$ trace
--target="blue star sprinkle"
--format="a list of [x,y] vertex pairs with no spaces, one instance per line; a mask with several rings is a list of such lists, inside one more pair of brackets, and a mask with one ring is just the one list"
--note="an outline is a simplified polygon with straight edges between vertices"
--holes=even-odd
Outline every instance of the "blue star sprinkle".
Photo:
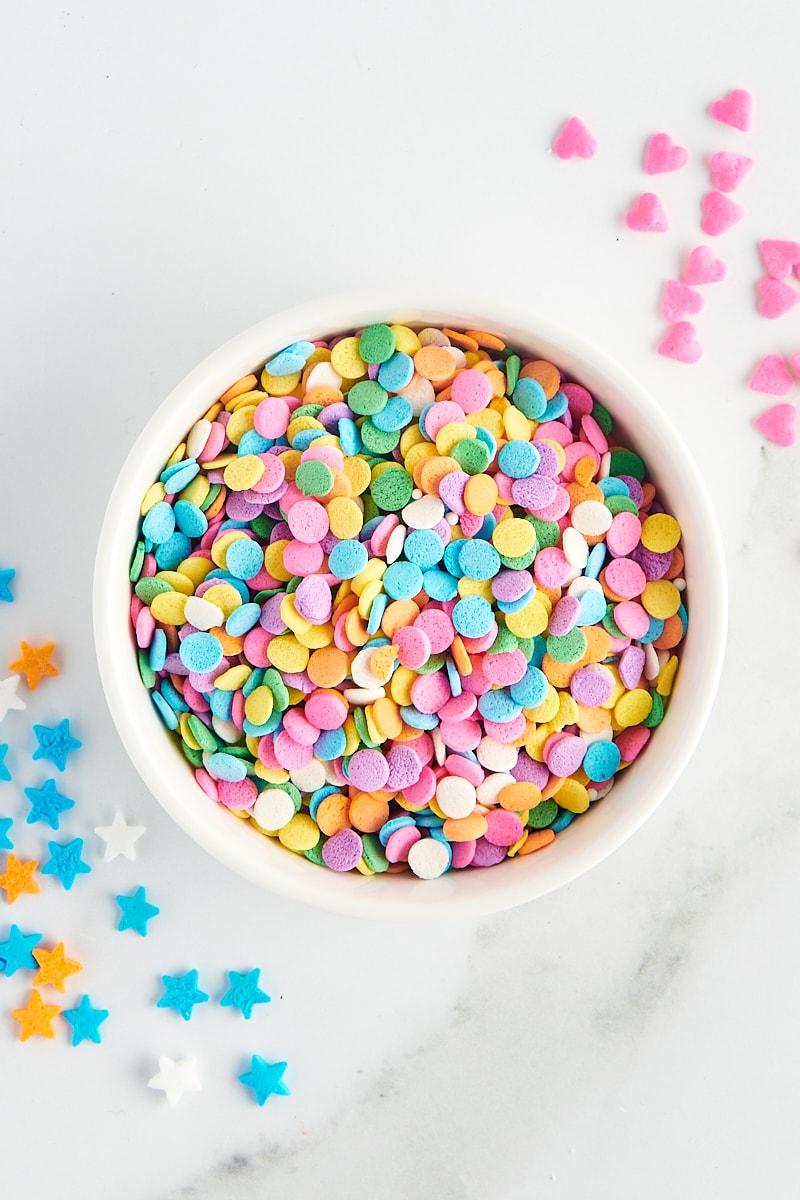
[[147,901],[144,887],[140,886],[132,896],[128,897],[121,895],[115,897],[117,903],[122,911],[122,915],[117,926],[117,930],[133,929],[143,937],[147,936],[148,931],[147,924],[151,919],[160,913],[160,909]]
[[27,818],[27,823],[45,822],[54,830],[59,829],[59,818],[62,813],[74,807],[75,801],[58,793],[54,779],[48,779],[41,788],[23,788],[24,792],[32,806]]
[[33,731],[39,744],[32,756],[34,760],[46,759],[54,763],[58,770],[63,772],[69,754],[81,748],[82,743],[69,734],[69,719],[62,719],[55,728],[42,725],[33,725]]
[[260,969],[253,969],[248,973],[228,972],[230,985],[229,989],[219,1002],[222,1007],[236,1007],[240,1009],[246,1019],[250,1019],[254,1005],[258,1003],[267,1003],[272,998],[258,987]]
[[53,841],[48,842],[51,858],[41,869],[41,874],[49,874],[58,876],[65,890],[70,890],[78,874],[90,873],[91,867],[81,857],[83,838],[76,838],[64,845]]
[[15,846],[8,835],[8,831],[13,823],[13,818],[0,818],[0,849],[13,849]]
[[208,1001],[209,996],[197,987],[198,971],[194,969],[181,976],[174,977],[167,975],[162,976],[162,980],[165,986],[164,996],[156,1003],[158,1008],[174,1008],[186,1021],[190,1019],[194,1005]]
[[108,1010],[93,1008],[88,995],[84,995],[76,1008],[63,1010],[61,1014],[72,1026],[72,1045],[76,1046],[88,1039],[98,1045],[101,1041],[99,1026],[109,1015]]
[[14,569],[0,569],[0,601],[11,603],[14,601],[14,597],[10,589],[10,585],[16,573]]
[[281,1081],[287,1067],[287,1062],[269,1063],[258,1055],[253,1055],[250,1070],[239,1076],[239,1080],[246,1086],[252,1088],[255,1094],[255,1098],[259,1106],[262,1106],[271,1094],[290,1095],[289,1088]]
[[8,768],[5,764],[5,756],[8,749],[8,744],[0,744],[0,781],[11,781],[12,777]]
[[5,975],[11,976],[19,969],[38,970],[38,964],[31,954],[32,949],[38,945],[42,938],[42,933],[23,934],[15,923],[10,929],[8,939],[4,942],[0,942],[0,967]]

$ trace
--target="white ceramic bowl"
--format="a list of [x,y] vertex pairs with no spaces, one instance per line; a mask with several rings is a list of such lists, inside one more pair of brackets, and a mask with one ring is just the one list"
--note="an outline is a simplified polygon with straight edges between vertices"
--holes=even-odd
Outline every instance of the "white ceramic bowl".
[[[269,317],[225,344],[189,373],[154,413],[124,463],[109,501],[97,552],[94,585],[94,626],[97,657],[108,704],[124,746],[147,787],[182,828],[209,853],[265,889],[336,912],[376,919],[425,920],[484,914],[535,899],[576,878],[617,849],[654,811],[687,765],[709,715],[721,672],[727,625],[726,572],[718,527],[706,487],[688,450],[654,399],[616,363],[574,334],[533,313],[509,306],[440,293],[428,295],[424,288],[410,295],[407,290],[359,292],[323,298]],[[488,869],[455,871],[428,883],[411,876],[340,874],[316,867],[210,801],[197,786],[190,766],[164,727],[139,677],[129,622],[130,587],[128,573],[142,495],[193,423],[233,381],[263,365],[264,360],[292,341],[322,337],[379,321],[491,329],[521,353],[551,360],[608,406],[619,430],[630,435],[629,442],[646,460],[650,475],[682,527],[687,566],[689,625],[676,687],[666,717],[640,759],[620,777],[611,794],[560,833],[547,850]]]

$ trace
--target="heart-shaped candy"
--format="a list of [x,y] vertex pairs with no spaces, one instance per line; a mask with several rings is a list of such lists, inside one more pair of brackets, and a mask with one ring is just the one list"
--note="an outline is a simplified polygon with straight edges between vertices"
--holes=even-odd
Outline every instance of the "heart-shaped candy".
[[750,389],[772,395],[784,396],[790,392],[794,386],[795,382],[782,357],[778,355],[767,355],[759,364],[750,382]]
[[674,143],[667,133],[657,133],[649,139],[645,153],[645,169],[648,175],[652,175],[669,172],[682,168],[688,160],[688,153],[686,149]]
[[694,363],[702,356],[702,350],[695,337],[696,331],[694,325],[688,321],[680,321],[673,325],[662,340],[658,347],[658,354],[686,363]]
[[750,126],[752,103],[752,96],[745,89],[735,89],[722,98],[712,103],[710,107],[710,113],[718,121],[743,131],[747,131]]
[[753,159],[747,156],[735,154],[730,152],[718,152],[712,156],[709,165],[711,180],[713,187],[723,193],[728,193],[736,189],[753,166]]
[[704,301],[701,295],[679,281],[670,280],[665,283],[662,305],[662,312],[666,319],[671,323],[678,321],[684,316],[698,313],[703,307]]
[[800,293],[789,285],[779,280],[770,278],[760,280],[757,286],[759,296],[758,310],[764,316],[770,319],[775,319],[792,309],[800,300]]
[[777,240],[763,240],[759,244],[762,259],[768,275],[775,279],[784,279],[789,275],[796,264],[800,264],[800,243],[795,241]]
[[591,158],[597,153],[598,145],[596,140],[583,122],[577,117],[573,116],[565,124],[559,132],[553,142],[553,151],[561,159],[566,159],[578,157],[586,159]]
[[689,257],[688,263],[683,275],[683,282],[689,285],[697,285],[721,281],[728,271],[726,265],[722,260],[715,258],[710,248],[702,244],[693,250]]
[[653,232],[666,232],[669,227],[668,221],[658,196],[653,193],[643,193],[635,201],[625,217],[626,224],[631,230]]
[[721,192],[713,191],[704,195],[701,201],[704,215],[701,224],[703,231],[712,236],[719,236],[744,217],[744,209]]
[[754,424],[768,439],[778,446],[785,447],[793,445],[797,439],[797,409],[792,403],[781,403],[768,410],[755,419]]

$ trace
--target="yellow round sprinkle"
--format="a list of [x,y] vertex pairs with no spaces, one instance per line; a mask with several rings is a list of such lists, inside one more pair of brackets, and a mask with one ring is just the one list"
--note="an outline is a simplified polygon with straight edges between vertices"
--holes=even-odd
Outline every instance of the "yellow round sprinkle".
[[617,702],[614,708],[614,718],[621,728],[639,725],[649,715],[652,708],[652,698],[648,690],[642,689],[635,689],[624,694]]
[[211,548],[211,556],[214,563],[219,567],[226,569],[227,565],[227,561],[226,557],[229,546],[234,542],[247,536],[242,529],[229,530],[217,537]]
[[497,440],[503,436],[504,428],[502,415],[492,408],[489,408],[477,413],[467,415],[467,423],[477,427],[484,428]]
[[194,478],[180,493],[179,498],[201,507],[209,493],[211,485],[207,477],[201,473]]
[[525,519],[511,517],[500,521],[492,534],[492,543],[500,554],[509,557],[516,557],[526,554],[534,547],[536,536],[534,526]]
[[548,738],[554,730],[549,722],[539,726],[525,744],[525,749],[529,756],[539,762],[543,761],[543,747]]
[[367,373],[367,366],[359,352],[360,339],[356,337],[347,337],[338,342],[331,351],[331,366],[342,376],[343,380],[354,380],[359,379]]
[[186,455],[186,442],[181,442],[176,448],[165,464],[165,467],[168,468],[182,461]]
[[401,436],[399,447],[401,453],[404,457],[413,446],[424,442],[424,436],[417,423],[415,423],[406,427]]
[[667,553],[676,547],[681,537],[681,529],[676,519],[665,513],[648,516],[642,526],[641,542],[646,548],[657,553]]
[[675,676],[679,663],[677,656],[672,655],[659,674],[656,691],[663,697],[668,697],[671,693]]
[[344,497],[338,497],[328,501],[327,510],[331,534],[340,539],[355,539],[363,527],[363,515],[359,505],[352,499]]
[[545,700],[538,706],[524,711],[536,722],[549,722],[555,717],[559,709],[559,692],[550,684]]
[[262,477],[266,468],[263,460],[254,454],[240,456],[226,467],[223,474],[224,482],[232,491],[239,492],[244,491],[254,486]]
[[296,674],[305,670],[309,657],[309,651],[307,647],[303,646],[293,634],[287,634],[273,638],[267,646],[267,655],[272,665],[282,672]]
[[408,668],[400,666],[394,673],[389,684],[389,689],[391,697],[400,707],[411,705],[411,688],[417,677],[417,673]]
[[278,831],[278,838],[282,845],[297,853],[302,853],[316,846],[321,835],[317,824],[307,813],[297,812],[285,826]]
[[261,383],[264,391],[273,396],[285,396],[293,392],[301,380],[301,373],[295,373],[285,376],[271,376],[264,370],[261,375]]
[[178,626],[184,624],[185,620],[184,612],[187,599],[186,595],[180,592],[171,591],[157,594],[153,599],[150,605],[150,609],[153,617],[162,624]]
[[396,351],[407,354],[412,357],[422,347],[418,335],[411,329],[404,325],[394,324],[389,326],[395,335],[396,343]]
[[368,464],[364,459],[354,458],[345,458],[343,468],[344,473],[350,481],[354,496],[361,495],[369,486],[371,482],[371,472]]
[[544,632],[548,623],[549,615],[538,594],[532,598],[519,612],[506,614],[506,625],[509,631],[519,637],[534,637]]
[[485,599],[490,604],[494,603],[494,598],[491,585],[492,580],[473,580],[466,577],[463,577],[458,580],[458,593],[460,597],[473,596],[479,596]]
[[497,485],[493,477],[483,474],[476,474],[469,479],[464,490],[464,502],[469,512],[475,515],[484,516],[491,512],[497,503],[498,493]]
[[199,744],[194,737],[188,724],[189,719],[192,714],[188,712],[184,712],[179,715],[179,728],[183,739],[187,746],[194,750],[201,750]]
[[672,582],[668,580],[660,580],[647,583],[642,593],[641,602],[646,611],[652,616],[658,619],[665,620],[677,613],[681,603],[681,594]]
[[215,678],[214,684],[215,688],[225,691],[235,691],[244,686],[252,672],[251,668],[245,664],[236,664]]
[[518,409],[512,404],[502,414],[503,427],[508,440],[530,441],[532,434],[532,425],[530,420]]
[[182,561],[177,568],[178,572],[190,580],[195,588],[205,579],[209,571],[213,569],[213,562],[209,559],[199,554],[197,557],[190,557]]
[[169,584],[176,592],[180,592],[187,596],[192,595],[194,591],[194,585],[192,580],[178,571],[161,571],[156,574],[156,578],[160,579]]
[[155,481],[147,490],[142,500],[139,513],[143,516],[156,504],[164,500],[165,494],[164,484],[159,481]]
[[382,580],[372,580],[364,586],[359,596],[358,611],[360,615],[364,620],[368,620],[373,602],[376,598],[383,590]]
[[360,596],[365,586],[371,582],[382,578],[387,568],[387,564],[383,561],[379,559],[373,559],[368,562],[366,567],[351,580],[351,584],[353,592]]
[[238,408],[231,416],[226,427],[227,439],[235,445],[238,445],[242,437],[254,427],[255,404],[248,404]]
[[283,564],[283,555],[289,541],[285,539],[281,539],[270,544],[265,550],[265,567],[268,573],[275,579],[281,582],[288,582],[292,577],[292,573],[286,570]]
[[203,598],[209,602],[218,606],[222,611],[226,620],[230,614],[242,605],[242,599],[240,593],[230,584],[223,583],[214,585],[204,593]]
[[558,802],[561,807],[576,814],[584,812],[589,808],[589,797],[587,788],[576,780],[568,777],[558,790]]
[[[306,630],[297,633],[296,636],[301,645],[310,650],[320,649],[331,644],[333,640],[333,627],[330,623],[317,626],[312,625]],[[301,695],[300,700],[304,698]]]
[[280,608],[280,612],[281,618],[286,626],[296,634],[304,633],[311,629],[311,624],[296,610],[294,593],[282,597]]
[[274,703],[272,692],[265,686],[261,685],[257,687],[246,697],[244,706],[245,718],[254,725],[263,725],[272,714]]
[[405,465],[407,470],[413,474],[415,468],[425,459],[437,457],[435,445],[423,441],[410,447],[405,457]]
[[464,422],[451,422],[441,427],[436,436],[435,443],[437,452],[441,455],[449,455],[456,444],[460,441],[474,439],[477,435],[474,427]]

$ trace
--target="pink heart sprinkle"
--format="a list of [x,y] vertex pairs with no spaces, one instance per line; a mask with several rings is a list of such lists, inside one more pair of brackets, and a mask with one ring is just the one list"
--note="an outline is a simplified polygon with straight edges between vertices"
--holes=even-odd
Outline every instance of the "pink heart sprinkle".
[[797,408],[792,403],[781,403],[768,410],[755,419],[754,424],[770,441],[779,446],[786,447],[793,445],[797,439]]
[[714,191],[702,196],[702,206],[704,215],[701,224],[703,231],[712,236],[719,236],[744,217],[745,210],[739,205],[720,192]]
[[597,141],[583,122],[577,117],[573,116],[565,124],[557,135],[553,143],[553,151],[560,158],[565,160],[576,156],[581,158],[588,159],[594,157],[598,149]]
[[789,360],[796,375],[800,378],[800,353],[792,356],[791,355]]
[[645,155],[645,170],[648,175],[652,175],[674,171],[683,167],[688,160],[688,153],[686,149],[674,143],[667,133],[657,133],[650,138],[647,144]]
[[782,357],[778,355],[767,355],[759,364],[750,382],[750,388],[755,391],[780,396],[788,394],[794,386],[794,379],[788,370]]
[[701,295],[682,283],[675,280],[668,280],[665,285],[662,306],[663,315],[671,323],[678,321],[685,315],[692,315],[698,313],[703,307],[704,301]]
[[693,250],[689,257],[688,263],[683,275],[683,282],[690,285],[696,285],[721,281],[728,271],[726,265],[722,260],[715,258],[710,248],[702,244]]
[[694,363],[702,356],[702,350],[695,336],[696,331],[694,325],[688,321],[680,321],[670,328],[658,347],[658,354],[686,363]]
[[643,193],[635,201],[625,217],[626,224],[631,230],[653,232],[666,232],[669,227],[667,218],[658,196],[653,193]]
[[709,165],[711,179],[713,187],[725,194],[735,190],[752,168],[753,164],[753,158],[728,152],[718,152],[712,156]]
[[752,103],[752,95],[744,89],[735,89],[722,98],[712,103],[709,110],[712,117],[723,123],[746,132],[750,126]]
[[760,297],[758,305],[760,314],[770,319],[775,319],[792,309],[800,300],[800,293],[784,282],[771,278],[765,278],[758,283],[757,288]]
[[796,264],[800,264],[800,243],[795,241],[777,240],[764,240],[759,243],[760,252],[768,275],[776,279],[784,279],[789,275]]

